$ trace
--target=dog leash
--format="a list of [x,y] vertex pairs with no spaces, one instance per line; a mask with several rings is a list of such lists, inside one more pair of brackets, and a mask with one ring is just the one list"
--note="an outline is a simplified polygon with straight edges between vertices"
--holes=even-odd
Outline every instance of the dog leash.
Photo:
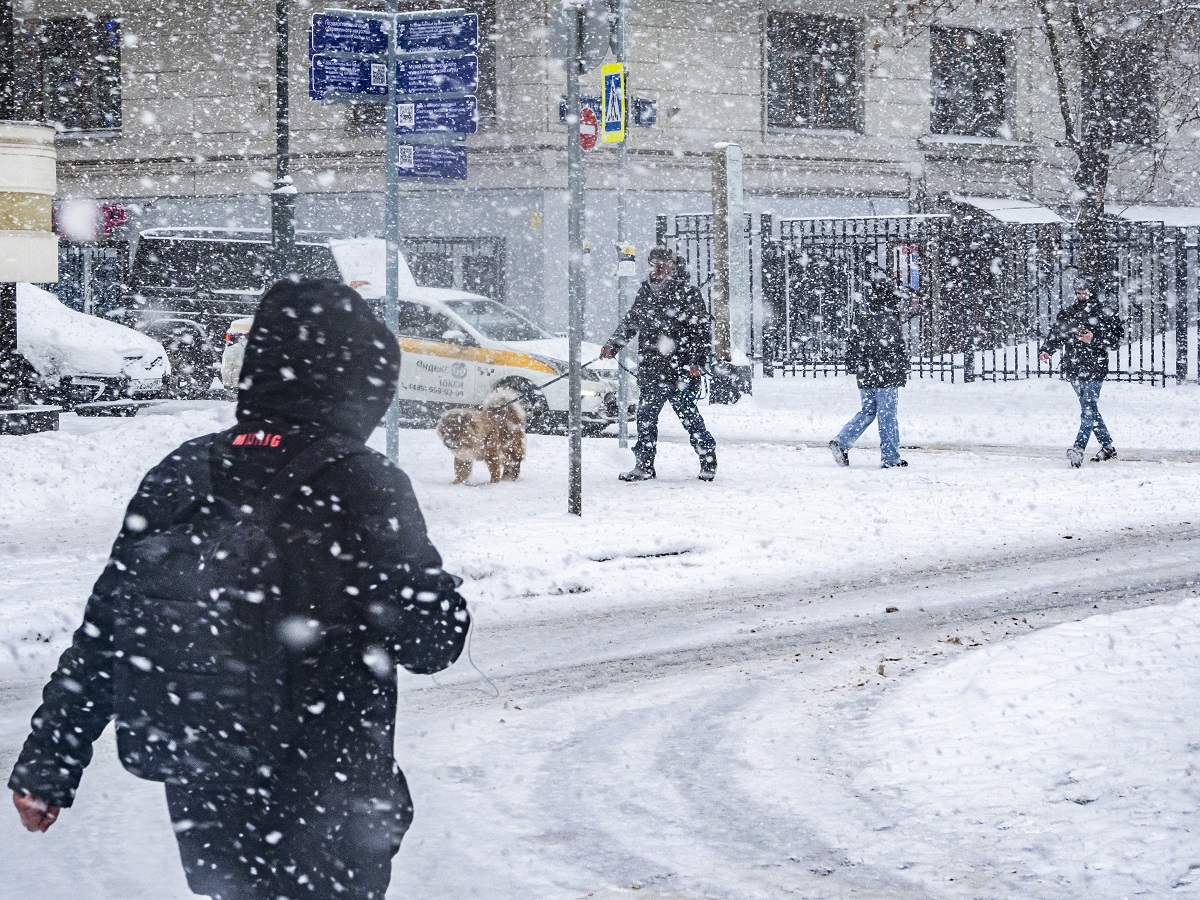
[[[570,376],[569,371],[543,384],[537,386],[539,390],[543,390],[547,387],[556,383]],[[495,408],[503,409],[514,403],[518,402],[525,398],[519,396]],[[581,369],[589,367],[600,361],[603,357],[599,357],[587,363],[581,365]]]

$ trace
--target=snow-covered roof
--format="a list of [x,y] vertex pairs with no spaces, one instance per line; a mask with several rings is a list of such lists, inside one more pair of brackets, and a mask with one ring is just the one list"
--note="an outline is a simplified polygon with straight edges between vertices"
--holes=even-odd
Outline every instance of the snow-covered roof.
[[1116,203],[1109,203],[1104,206],[1107,213],[1130,221],[1160,222],[1169,227],[1193,227],[1200,226],[1200,207],[1184,206],[1129,205]]
[[957,203],[967,205],[985,212],[1000,221],[1012,224],[1065,224],[1065,220],[1055,212],[1041,205],[1028,201],[1011,199],[954,195],[951,199]]

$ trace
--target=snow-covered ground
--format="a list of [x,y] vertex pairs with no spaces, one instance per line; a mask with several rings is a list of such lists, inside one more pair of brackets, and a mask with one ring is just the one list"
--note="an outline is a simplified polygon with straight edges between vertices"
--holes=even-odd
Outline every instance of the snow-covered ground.
[[[453,487],[450,457],[429,431],[402,431],[401,453],[448,569],[464,576],[476,616],[473,661],[501,687],[496,699],[464,661],[438,682],[406,676],[398,751],[417,793],[418,819],[397,862],[395,897],[598,897],[628,893],[662,897],[887,896],[1126,897],[1189,894],[1199,730],[1183,715],[1195,699],[1198,605],[1178,583],[1170,605],[1106,613],[1020,635],[958,635],[919,618],[964,598],[933,601],[969,572],[1002,566],[1012,586],[1040,595],[1029,567],[1047,561],[1056,587],[1083,571],[1146,581],[1159,566],[1188,571],[1163,541],[1198,533],[1200,388],[1106,385],[1100,403],[1122,455],[1118,462],[1070,470],[1063,455],[1078,422],[1075,397],[1061,381],[964,385],[916,382],[901,393],[901,432],[909,469],[881,471],[870,431],[847,469],[835,468],[824,445],[858,405],[852,380],[786,379],[757,381],[756,395],[733,407],[702,407],[718,442],[720,472],[711,486],[697,482],[695,457],[668,411],[656,482],[625,486],[614,477],[631,459],[613,440],[585,441],[584,517],[567,516],[565,440],[534,436],[520,483]],[[231,404],[164,404],[127,421],[65,418],[62,433],[0,440],[0,649],[0,770],[11,766],[42,680],[66,641],[141,474],[178,442],[231,423]],[[52,873],[46,896],[186,896],[157,788],[120,773],[111,748],[101,747],[76,804],[46,836],[25,836],[13,815],[0,815],[0,867],[0,897],[21,897],[24,869]],[[805,649],[805,666],[786,641],[760,645],[782,623],[877,623],[883,641],[911,614],[895,657],[857,641],[842,670]],[[680,652],[692,654],[649,677],[636,660]],[[1120,554],[1141,547],[1138,566]],[[757,826],[753,851],[738,853]]]

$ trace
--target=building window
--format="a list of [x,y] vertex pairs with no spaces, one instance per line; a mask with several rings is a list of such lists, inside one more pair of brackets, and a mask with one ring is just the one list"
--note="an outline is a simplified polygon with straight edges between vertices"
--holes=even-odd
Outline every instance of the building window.
[[860,31],[858,25],[851,20],[785,13],[769,13],[767,20],[767,118],[769,126],[788,128],[854,129],[860,128],[859,106],[860,76]]
[[[497,25],[495,0],[400,0],[397,11],[406,12],[435,9],[463,9],[478,14],[480,43],[478,54],[479,60],[479,84],[476,92],[481,129],[494,116],[496,108],[497,78],[496,31]],[[382,131],[385,114],[385,103],[353,104],[349,111],[348,127],[353,131],[372,133]]]
[[[1100,46],[1100,77],[1107,109],[1107,118],[1112,129],[1112,140],[1117,143],[1134,144],[1148,144],[1154,141],[1158,127],[1158,84],[1162,76],[1163,69],[1159,55],[1152,46],[1137,42],[1106,40]],[[1094,81],[1085,68],[1083,82],[1083,91],[1086,98]],[[1085,103],[1097,111],[1098,104],[1088,102],[1085,98]]]
[[112,132],[121,129],[121,23],[113,18],[80,17],[21,21],[17,37],[15,68],[18,76],[18,101],[21,117],[46,122],[66,133]]
[[931,30],[931,130],[934,134],[994,137],[1001,136],[1006,120],[1007,61],[1004,35],[961,28],[935,28]]

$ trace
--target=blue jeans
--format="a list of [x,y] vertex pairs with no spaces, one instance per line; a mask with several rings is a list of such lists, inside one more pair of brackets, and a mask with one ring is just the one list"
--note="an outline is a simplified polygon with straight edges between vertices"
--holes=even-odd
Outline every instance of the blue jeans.
[[1113,440],[1098,409],[1098,400],[1104,381],[1081,382],[1072,380],[1071,384],[1079,400],[1081,412],[1080,427],[1074,446],[1081,450],[1087,447],[1089,439],[1093,433],[1102,447],[1112,446]]
[[715,453],[715,440],[707,429],[697,406],[696,396],[685,383],[664,383],[655,379],[647,379],[645,384],[639,382],[640,397],[637,412],[638,441],[633,449],[638,465],[649,470],[653,468],[658,443],[658,420],[664,406],[669,402],[683,426],[687,429],[692,447],[702,459]]
[[881,463],[886,466],[894,465],[900,462],[898,416],[898,387],[860,389],[861,409],[843,428],[836,438],[837,444],[844,450],[848,450],[877,418],[881,449]]

